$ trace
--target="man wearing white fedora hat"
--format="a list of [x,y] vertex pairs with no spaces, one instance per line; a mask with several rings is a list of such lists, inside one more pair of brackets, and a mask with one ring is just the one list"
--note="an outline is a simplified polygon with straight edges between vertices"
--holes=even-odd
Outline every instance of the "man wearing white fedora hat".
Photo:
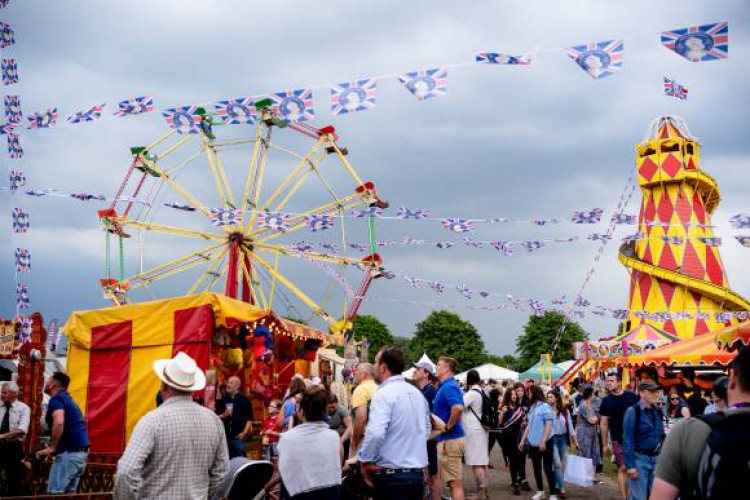
[[212,411],[194,403],[191,396],[192,392],[205,388],[206,377],[193,359],[182,351],[173,358],[154,361],[153,369],[162,383],[160,391],[165,403],[141,418],[135,428],[125,451],[118,464],[114,492],[115,499],[149,499],[153,498],[196,499],[213,498],[229,469],[228,451],[222,422]]

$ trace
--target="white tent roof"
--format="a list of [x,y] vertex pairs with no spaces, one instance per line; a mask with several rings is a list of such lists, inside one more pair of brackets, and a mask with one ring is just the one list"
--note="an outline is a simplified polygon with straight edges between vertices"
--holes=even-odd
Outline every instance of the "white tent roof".
[[[425,354],[427,353],[423,353],[422,357],[417,361],[417,363],[426,362],[432,364],[434,368],[435,363]],[[414,371],[414,367],[412,366],[407,370],[401,373],[406,378],[412,378]]]
[[[512,380],[517,381],[519,376],[517,372],[507,369],[491,363],[487,363],[474,368],[474,369],[478,371],[479,375],[482,380],[487,380],[491,378],[499,381],[502,380]],[[460,373],[455,376],[456,379],[462,382],[466,382],[467,371]]]

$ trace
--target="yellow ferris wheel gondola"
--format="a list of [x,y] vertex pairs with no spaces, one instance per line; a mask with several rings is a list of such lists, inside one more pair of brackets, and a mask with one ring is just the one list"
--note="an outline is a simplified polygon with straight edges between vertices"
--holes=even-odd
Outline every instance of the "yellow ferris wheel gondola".
[[[363,181],[347,159],[348,150],[339,146],[335,127],[314,128],[303,123],[285,121],[269,99],[255,103],[256,116],[254,133],[248,137],[219,139],[214,132],[214,125],[223,125],[210,113],[199,107],[195,133],[184,134],[172,130],[148,146],[131,148],[133,160],[110,208],[98,211],[107,239],[106,277],[100,280],[105,298],[119,305],[133,301],[134,290],[151,288],[156,281],[192,274],[186,293],[191,294],[213,290],[223,282],[225,295],[271,310],[276,297],[299,311],[293,303],[300,304],[335,330],[347,330],[373,279],[381,276],[382,259],[377,252],[373,214],[357,220],[368,222],[364,231],[369,242],[364,258],[347,255],[348,239],[346,221],[351,210],[385,209],[389,205],[379,197],[374,183]],[[283,270],[285,260],[305,261],[320,267],[357,268],[365,272],[357,293],[350,288],[345,295],[340,313],[329,310],[324,304],[332,293],[325,293],[323,301],[317,300]],[[303,229],[328,229],[336,222],[340,227],[341,247],[329,244],[330,252],[321,252],[291,244],[289,238]],[[148,256],[159,263],[149,267],[144,265],[144,234],[172,238],[166,249],[173,254],[179,249],[179,256],[161,261],[160,256]],[[127,274],[124,253],[125,240],[136,234],[141,256],[138,272]],[[160,211],[165,206],[197,218],[189,225],[161,220]],[[249,168],[241,170],[225,167],[225,152],[245,155],[250,151]],[[292,146],[277,144],[276,138],[294,134],[297,141],[314,142],[305,153],[298,153]],[[110,259],[110,243],[113,238],[119,245],[119,270],[113,270]],[[304,191],[314,181],[324,201]],[[207,190],[217,204],[211,205],[203,202]],[[163,203],[167,195],[175,196],[180,202]],[[181,179],[192,180],[196,190]],[[299,198],[296,211],[290,209]]]

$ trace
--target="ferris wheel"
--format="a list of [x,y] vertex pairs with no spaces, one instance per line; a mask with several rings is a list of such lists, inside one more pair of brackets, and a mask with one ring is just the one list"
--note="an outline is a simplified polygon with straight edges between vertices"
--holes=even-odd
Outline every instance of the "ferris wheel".
[[[335,332],[348,329],[373,279],[382,276],[382,259],[376,251],[375,215],[389,204],[378,196],[374,183],[364,181],[347,160],[348,150],[339,146],[335,127],[314,128],[304,123],[286,121],[272,100],[256,101],[253,114],[248,113],[233,121],[199,108],[175,118],[180,126],[147,146],[130,148],[133,159],[110,207],[97,212],[106,235],[106,277],[100,280],[105,298],[119,306],[139,300],[135,297],[156,298],[156,283],[172,279],[173,284],[164,286],[189,294],[220,290],[227,296],[306,321],[317,317]],[[313,281],[316,294],[292,277],[300,262],[326,273]],[[338,244],[328,242],[322,251],[296,241],[304,232],[335,239]],[[218,138],[215,128],[228,133],[253,129],[222,124],[255,122],[254,134],[237,137]],[[344,273],[354,274],[361,283],[356,291],[349,285]],[[351,244],[348,238],[359,233],[368,244]],[[347,256],[347,248],[355,247],[364,253]],[[125,259],[131,248],[137,250],[137,258]],[[328,282],[322,291],[320,282]],[[149,247],[149,240],[159,240]]]

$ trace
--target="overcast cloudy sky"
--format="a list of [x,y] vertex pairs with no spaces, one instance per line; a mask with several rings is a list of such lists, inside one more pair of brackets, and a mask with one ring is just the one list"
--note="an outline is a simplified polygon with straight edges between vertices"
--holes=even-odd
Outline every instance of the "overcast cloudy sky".
[[[713,218],[726,242],[721,253],[735,291],[750,296],[750,250],[739,247],[727,222],[731,214],[750,211],[750,113],[750,5],[746,0],[665,2],[649,0],[605,1],[374,1],[264,2],[241,0],[12,0],[0,17],[16,31],[16,45],[4,49],[3,57],[17,58],[21,82],[5,92],[20,95],[24,114],[58,106],[62,118],[83,107],[107,102],[110,114],[117,102],[131,95],[152,94],[158,108],[191,104],[472,61],[476,51],[519,53],[539,51],[530,67],[471,66],[452,70],[446,96],[419,103],[394,79],[381,81],[378,105],[372,110],[340,118],[330,115],[326,90],[316,90],[317,125],[335,124],[357,171],[375,182],[392,207],[429,208],[436,216],[534,218],[568,218],[573,211],[601,207],[610,214],[634,165],[634,150],[651,118],[664,114],[681,114],[703,145],[703,167],[719,181],[724,200]],[[58,198],[0,195],[2,284],[0,315],[14,316],[13,247],[30,248],[34,266],[27,278],[33,309],[64,320],[72,310],[105,307],[96,281],[104,274],[104,241],[96,216],[97,204]],[[564,294],[575,296],[598,247],[585,239],[586,231],[564,224],[545,228],[518,225],[480,225],[473,236],[481,240],[584,237],[583,243],[551,245],[535,253],[503,258],[493,249],[414,247],[390,247],[382,251],[387,265],[403,274],[504,294],[548,300]],[[24,169],[32,187],[114,194],[129,164],[129,147],[153,141],[167,129],[159,113],[22,133],[25,158],[10,165]],[[730,59],[692,64],[660,46],[660,31],[723,21],[730,22]],[[556,48],[615,38],[625,39],[624,70],[610,78],[594,81]],[[517,311],[474,311],[463,308],[458,311],[479,328],[491,353],[510,353],[527,316]],[[628,276],[611,244],[584,295],[593,302],[613,307],[626,307]],[[428,289],[413,289],[402,279],[375,282],[370,298],[482,305],[481,298],[470,302],[450,290],[440,298]],[[380,317],[395,333],[408,336],[431,309],[371,300],[360,311]],[[385,220],[377,224],[380,238],[460,239],[433,223]],[[670,76],[691,89],[687,103],[662,96],[662,75]],[[291,266],[288,271],[301,286],[316,288],[327,278],[317,270]],[[29,234],[12,235],[10,211],[20,205],[32,214]],[[592,317],[581,321],[594,338],[614,333],[617,321]],[[147,248],[149,263],[156,264],[170,255],[170,244],[161,241]],[[184,280],[158,285],[161,298],[186,292]],[[250,157],[237,153],[238,176]],[[136,266],[137,251],[130,247],[128,266]],[[640,193],[630,203],[636,214]]]

